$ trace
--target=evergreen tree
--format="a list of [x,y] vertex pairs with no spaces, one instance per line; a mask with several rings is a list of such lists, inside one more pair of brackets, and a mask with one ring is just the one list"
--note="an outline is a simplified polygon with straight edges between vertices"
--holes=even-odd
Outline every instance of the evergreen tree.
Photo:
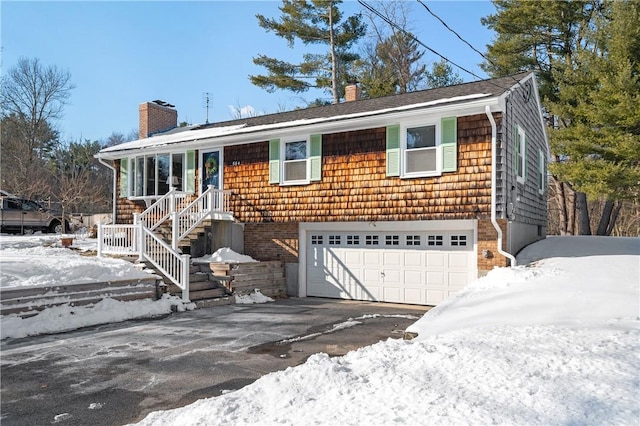
[[[370,98],[410,92],[421,89],[425,86],[426,66],[422,60],[424,53],[411,33],[409,18],[411,14],[408,3],[400,1],[380,1],[371,7],[387,19],[382,19],[376,14],[372,12],[367,14],[370,21],[370,41],[365,48],[364,58],[358,65],[358,80],[362,85],[363,97]],[[396,26],[391,26],[387,21],[393,22]]]
[[621,200],[640,200],[640,4],[632,1],[617,1],[605,4],[605,12],[585,36],[590,42],[577,50],[575,65],[556,77],[558,81],[558,100],[550,105],[551,111],[561,118],[558,127],[552,131],[553,149],[561,160],[552,165],[551,170],[563,180],[571,183],[573,187],[594,199],[602,198],[606,200],[605,209],[596,232],[601,235],[609,235],[615,223],[615,216],[621,207]]
[[[560,233],[576,233],[576,225],[572,219],[577,205],[580,215],[580,233],[591,234],[587,196],[608,198],[599,223],[609,230],[614,227],[616,210],[612,207],[616,201],[631,196],[638,184],[633,167],[633,139],[621,124],[634,120],[629,103],[637,105],[637,89],[632,77],[637,76],[637,69],[632,60],[619,70],[621,55],[613,53],[615,43],[625,46],[620,51],[634,47],[632,40],[638,36],[631,29],[640,26],[632,12],[637,6],[637,2],[625,0],[618,2],[606,0],[540,2],[511,0],[494,0],[497,13],[482,19],[483,24],[496,31],[496,38],[488,48],[487,59],[481,66],[492,76],[506,75],[521,71],[535,71],[539,77],[541,98],[551,133],[552,155],[556,163],[551,168],[561,225]],[[611,12],[618,7],[626,9],[626,36],[612,24]],[[622,173],[629,178],[616,178]]]
[[345,83],[353,79],[352,66],[359,56],[350,50],[357,41],[364,35],[366,27],[361,21],[360,15],[355,15],[342,20],[342,14],[338,8],[341,0],[283,0],[281,8],[282,15],[279,20],[267,18],[262,15],[256,15],[260,26],[268,31],[273,31],[276,35],[285,39],[292,49],[297,39],[305,45],[324,45],[329,49],[325,54],[305,53],[301,63],[294,64],[264,55],[254,57],[253,62],[268,69],[268,75],[251,75],[250,79],[253,84],[270,92],[280,88],[298,93],[314,88],[324,89],[330,92],[334,103],[338,103],[343,96]]
[[452,67],[444,59],[440,61],[432,64],[432,71],[425,71],[427,84],[429,88],[445,87],[462,83],[463,81],[457,72],[454,72]]

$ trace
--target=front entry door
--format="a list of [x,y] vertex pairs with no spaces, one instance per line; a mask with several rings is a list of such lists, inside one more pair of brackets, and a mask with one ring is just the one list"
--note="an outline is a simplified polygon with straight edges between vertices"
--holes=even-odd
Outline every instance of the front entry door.
[[200,165],[201,163],[201,193],[206,190],[209,185],[212,185],[215,189],[222,189],[222,165],[221,150],[216,150],[214,151],[202,151]]

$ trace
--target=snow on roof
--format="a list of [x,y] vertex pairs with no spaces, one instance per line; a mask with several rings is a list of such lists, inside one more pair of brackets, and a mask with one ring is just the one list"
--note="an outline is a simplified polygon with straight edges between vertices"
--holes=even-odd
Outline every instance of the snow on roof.
[[237,125],[233,126],[221,127],[196,130],[189,130],[182,132],[167,134],[163,134],[121,144],[102,149],[99,153],[117,152],[121,151],[138,149],[156,146],[168,145],[174,143],[204,139],[218,136],[229,133],[240,128],[244,127],[244,125]]
[[374,110],[327,117],[310,118],[253,126],[245,124],[221,127],[215,127],[197,130],[190,130],[177,133],[155,136],[109,147],[101,150],[97,157],[108,157],[110,153],[154,147],[185,142],[194,142],[200,140],[269,130],[281,128],[296,127],[335,121],[354,119],[383,114],[406,111],[415,109],[487,98],[493,95],[485,93],[477,93],[468,95],[439,99],[430,101]]

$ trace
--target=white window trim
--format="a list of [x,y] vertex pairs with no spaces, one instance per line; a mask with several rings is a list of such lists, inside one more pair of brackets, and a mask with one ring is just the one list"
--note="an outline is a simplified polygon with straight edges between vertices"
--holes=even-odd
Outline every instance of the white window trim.
[[[527,155],[526,139],[526,135],[524,130],[521,126],[517,125],[517,133],[520,143],[520,148],[522,155],[522,159],[520,167],[521,175],[518,172],[518,164],[516,164],[516,176],[517,182],[523,184],[525,183]],[[518,157],[517,140],[514,147],[515,148],[514,153],[516,157],[516,163],[520,163],[520,158]]]
[[[169,176],[173,176],[173,167],[172,156],[176,154],[183,154],[183,166],[182,175],[183,189],[186,176],[186,159],[187,155],[186,151],[173,151],[171,152],[159,152],[139,155],[128,157],[129,165],[134,165],[129,167],[129,176],[128,180],[129,192],[130,196],[126,197],[131,200],[145,200],[162,197],[165,194],[146,195],[146,188],[148,171],[146,165],[146,158],[151,156],[155,157],[155,176],[156,188],[158,183],[158,156],[169,155]],[[143,158],[143,180],[142,191],[143,195],[135,195],[138,163],[136,162],[138,158]]]
[[[219,152],[219,162],[218,167],[220,175],[218,184],[220,189],[224,188],[224,148],[213,148],[209,149],[205,147],[198,150],[196,167],[195,168],[198,173],[198,177],[196,185],[194,187],[195,191],[199,191],[199,195],[208,189],[203,187],[202,168],[204,161],[204,152]],[[187,151],[184,152],[183,177],[183,183],[187,173]]]
[[[281,186],[300,185],[306,185],[311,182],[310,151],[311,150],[310,135],[305,135],[303,136],[283,138],[280,142],[280,184]],[[287,143],[296,142],[304,142],[306,143],[306,158],[304,159],[305,163],[305,179],[291,180],[286,180],[285,165],[288,161],[304,161],[302,160],[286,160],[286,147]]]
[[[433,117],[426,120],[416,120],[404,122],[400,124],[401,152],[401,177],[404,178],[427,177],[438,176],[442,175],[442,162],[441,131],[441,117]],[[436,159],[436,168],[434,171],[420,172],[406,172],[407,156],[412,150],[425,150],[427,149],[432,149],[435,151]],[[431,148],[421,148],[407,149],[407,132],[408,128],[425,127],[428,126],[435,126],[435,147]]]
[[539,194],[544,194],[546,187],[546,160],[543,152],[540,148],[538,151],[538,177],[539,181],[537,182],[538,190]]

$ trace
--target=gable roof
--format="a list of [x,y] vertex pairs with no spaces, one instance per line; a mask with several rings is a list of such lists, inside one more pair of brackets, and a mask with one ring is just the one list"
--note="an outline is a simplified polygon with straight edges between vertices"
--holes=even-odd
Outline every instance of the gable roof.
[[366,99],[324,106],[319,106],[272,114],[226,121],[204,125],[198,128],[224,127],[242,124],[246,126],[259,126],[294,121],[323,118],[364,113],[387,109],[397,108],[415,104],[428,103],[444,99],[450,99],[464,102],[468,97],[482,93],[488,97],[497,97],[508,91],[530,73],[523,73],[517,75],[466,83],[439,88],[418,91],[370,99]]
[[287,126],[311,124],[330,120],[347,119],[380,114],[393,111],[402,111],[410,108],[427,107],[434,105],[450,105],[461,104],[476,99],[500,97],[532,73],[522,73],[516,75],[466,83],[450,86],[370,99],[366,99],[323,106],[312,107],[290,111],[180,128],[146,138],[102,149],[97,157],[112,157],[116,152],[120,152],[160,146],[183,142],[196,141],[242,133],[254,132],[266,129],[281,128]]

